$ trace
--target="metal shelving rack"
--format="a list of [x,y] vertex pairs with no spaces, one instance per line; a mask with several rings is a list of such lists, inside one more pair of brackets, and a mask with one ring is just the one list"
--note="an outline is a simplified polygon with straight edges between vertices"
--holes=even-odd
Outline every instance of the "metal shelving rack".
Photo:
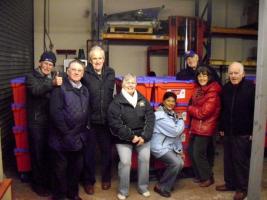
[[[168,54],[168,75],[173,75],[176,73],[177,65],[177,57],[181,55],[186,50],[192,49],[196,51],[203,63],[209,63],[211,54],[211,45],[212,37],[234,37],[257,38],[257,30],[235,28],[211,27],[212,15],[212,0],[207,0],[206,4],[200,16],[199,0],[195,0],[195,17],[171,16],[169,18],[169,34],[167,35],[132,34],[101,33],[101,27],[103,24],[103,0],[98,0],[98,5],[95,6],[96,2],[97,1],[93,0],[93,5],[98,8],[97,12],[93,12],[95,16],[99,17],[93,22],[98,22],[98,29],[94,29],[95,34],[91,37],[100,40],[107,41],[107,44],[116,42],[130,45],[134,43],[150,44],[147,53],[147,72],[150,72],[150,64],[149,57],[154,53],[163,53]],[[187,47],[184,45],[186,41],[186,36],[181,34],[184,24],[186,19],[188,25],[187,36]],[[181,42],[184,47],[183,49],[181,46]]]

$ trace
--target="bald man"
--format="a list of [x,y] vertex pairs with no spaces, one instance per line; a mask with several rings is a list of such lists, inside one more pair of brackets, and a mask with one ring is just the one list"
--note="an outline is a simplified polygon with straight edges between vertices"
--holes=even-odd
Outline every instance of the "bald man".
[[251,138],[253,127],[254,106],[255,90],[255,86],[251,81],[243,79],[245,78],[244,66],[238,62],[233,62],[228,68],[229,82],[224,85],[222,93],[222,110],[219,130],[224,139],[224,178],[225,184],[216,186],[216,191],[236,191],[233,200],[243,200],[247,195],[247,191],[249,174],[249,170],[251,146]]

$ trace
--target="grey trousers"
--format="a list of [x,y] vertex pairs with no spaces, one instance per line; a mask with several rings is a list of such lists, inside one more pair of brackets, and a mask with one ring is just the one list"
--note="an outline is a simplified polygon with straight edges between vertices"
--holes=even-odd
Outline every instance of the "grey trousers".
[[172,187],[174,186],[177,176],[182,169],[184,165],[184,163],[180,155],[178,155],[174,152],[172,151],[170,151],[168,152],[159,158],[158,159],[164,162],[167,166],[162,176],[159,181],[158,186],[162,191],[165,191],[170,192]]
[[[118,166],[119,185],[118,192],[124,196],[128,196],[129,192],[130,181],[131,159],[132,155],[133,145],[127,144],[116,144],[116,146],[119,156],[120,160]],[[138,146],[135,147],[136,150],[138,154],[138,192],[142,194],[143,193],[148,191],[149,177],[149,171],[150,149],[150,142],[147,142],[142,145]]]

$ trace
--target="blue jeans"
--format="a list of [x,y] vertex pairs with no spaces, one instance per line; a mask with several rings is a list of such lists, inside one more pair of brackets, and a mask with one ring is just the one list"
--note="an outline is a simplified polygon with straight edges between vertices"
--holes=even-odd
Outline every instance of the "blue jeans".
[[[128,196],[130,183],[131,158],[132,156],[133,145],[129,144],[116,144],[116,146],[120,159],[120,163],[119,161],[118,167],[119,185],[118,192],[123,195]],[[148,191],[149,177],[149,171],[150,149],[150,142],[147,142],[142,145],[138,146],[134,146],[138,154],[138,190],[141,194]]]
[[159,181],[158,186],[162,191],[165,191],[170,192],[172,187],[174,186],[178,173],[181,171],[184,165],[184,163],[180,155],[178,155],[174,152],[172,151],[170,151],[168,152],[159,158],[158,159],[164,162],[167,166],[162,176]]

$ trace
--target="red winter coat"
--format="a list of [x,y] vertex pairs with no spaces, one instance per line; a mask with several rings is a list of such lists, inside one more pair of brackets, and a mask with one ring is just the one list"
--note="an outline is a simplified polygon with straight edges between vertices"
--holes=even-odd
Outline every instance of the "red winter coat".
[[191,123],[190,132],[193,134],[201,135],[206,136],[210,136],[214,134],[216,129],[217,124],[220,113],[221,107],[220,97],[221,87],[216,81],[213,82],[205,86],[198,86],[195,91],[192,97],[192,103],[193,104],[188,107],[188,112],[191,117]]

